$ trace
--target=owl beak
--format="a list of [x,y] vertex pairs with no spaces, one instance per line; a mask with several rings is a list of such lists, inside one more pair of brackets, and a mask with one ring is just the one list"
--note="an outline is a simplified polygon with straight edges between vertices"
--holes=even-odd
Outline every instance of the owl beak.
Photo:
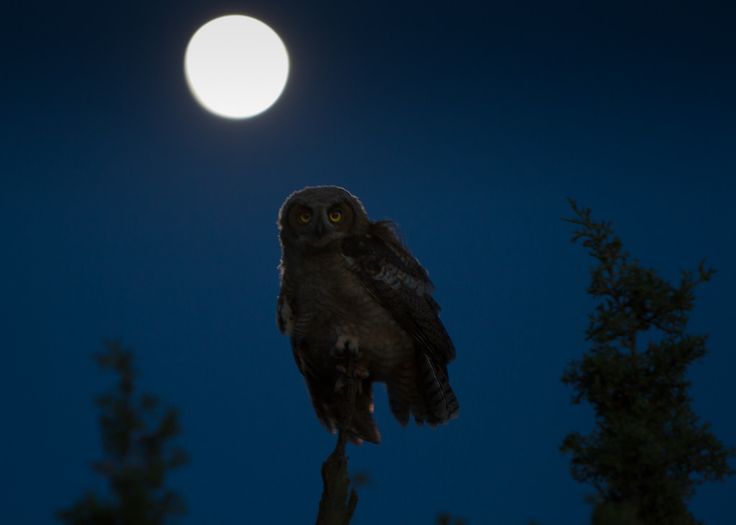
[[315,226],[315,231],[317,238],[321,238],[325,232],[325,229],[323,221],[319,220],[318,220],[316,225]]

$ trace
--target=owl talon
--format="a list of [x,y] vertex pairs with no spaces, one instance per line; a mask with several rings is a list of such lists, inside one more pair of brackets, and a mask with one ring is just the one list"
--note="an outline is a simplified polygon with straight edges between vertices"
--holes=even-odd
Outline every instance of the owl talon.
[[335,346],[331,352],[333,357],[358,359],[360,356],[360,351],[357,338],[349,336],[340,335],[337,339]]
[[335,365],[339,375],[335,383],[334,391],[339,392],[343,391],[351,380],[358,380],[356,387],[358,394],[362,389],[362,380],[369,376],[369,370],[364,366],[358,365],[358,361],[361,355],[357,341],[357,339],[349,336],[341,335],[338,338],[330,354],[339,362]]
[[343,376],[360,379],[364,379],[369,377],[370,373],[366,367],[357,365],[349,368],[343,364],[337,364],[336,367],[337,371]]
[[[335,393],[340,393],[344,391],[348,385],[348,381],[346,379],[347,376],[339,376],[335,383],[334,390]],[[362,381],[357,381],[355,387],[356,395],[362,394]]]

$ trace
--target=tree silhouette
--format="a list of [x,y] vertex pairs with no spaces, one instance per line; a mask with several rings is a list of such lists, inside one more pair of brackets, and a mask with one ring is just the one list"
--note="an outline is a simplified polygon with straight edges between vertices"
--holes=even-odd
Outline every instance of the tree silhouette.
[[184,512],[184,503],[178,495],[164,486],[166,474],[187,462],[186,454],[179,448],[171,449],[170,441],[180,433],[177,411],[171,407],[161,411],[157,398],[148,394],[138,395],[135,389],[135,372],[132,353],[116,342],[105,342],[106,351],[94,357],[102,369],[115,371],[119,379],[115,389],[98,397],[95,402],[100,411],[99,422],[105,459],[93,463],[93,469],[107,479],[111,497],[101,498],[94,493],[87,493],[69,508],[57,512],[57,519],[71,525],[162,525],[170,522],[169,518]]
[[710,279],[715,272],[701,263],[696,273],[684,271],[677,285],[671,284],[629,256],[609,223],[593,221],[590,210],[580,208],[571,200],[574,217],[566,220],[576,226],[572,240],[581,244],[596,261],[587,292],[599,301],[590,317],[586,335],[592,347],[580,360],[571,362],[561,380],[573,388],[573,403],[589,402],[595,411],[595,429],[587,436],[574,432],[566,436],[560,449],[571,455],[571,472],[575,480],[592,484],[597,494],[591,499],[595,506],[592,520],[595,525],[691,525],[699,523],[688,510],[686,504],[697,485],[709,480],[719,480],[734,473],[728,462],[736,452],[724,446],[692,410],[687,368],[706,354],[706,336],[687,334],[688,316],[694,305],[696,287]]

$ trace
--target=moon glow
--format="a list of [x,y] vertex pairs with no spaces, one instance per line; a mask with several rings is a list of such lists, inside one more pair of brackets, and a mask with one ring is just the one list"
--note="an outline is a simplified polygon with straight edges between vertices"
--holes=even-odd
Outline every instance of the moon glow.
[[268,109],[280,96],[285,86],[289,71],[289,60],[286,48],[279,36],[266,24],[251,17],[239,15],[229,15],[211,20],[198,29],[191,38],[185,52],[184,69],[188,85],[195,99],[207,110],[219,116],[234,119],[240,119],[254,116]]

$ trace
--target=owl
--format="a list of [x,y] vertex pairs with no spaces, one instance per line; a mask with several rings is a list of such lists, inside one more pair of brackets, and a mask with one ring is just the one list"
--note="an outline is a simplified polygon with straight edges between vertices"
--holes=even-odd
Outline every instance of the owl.
[[[372,383],[385,382],[391,411],[403,426],[413,417],[418,424],[440,425],[457,416],[460,405],[449,383],[447,364],[455,358],[454,346],[439,317],[440,305],[432,298],[433,286],[426,271],[401,241],[391,221],[370,221],[361,202],[345,189],[334,186],[306,187],[290,195],[279,210],[278,223],[281,248],[280,289],[277,306],[277,325],[281,332],[289,335],[296,363],[306,382],[317,417],[333,434],[346,420],[349,428],[341,428],[352,442],[380,442],[380,434],[373,417]],[[354,407],[347,406],[341,380],[345,355],[354,356],[358,387]]]

